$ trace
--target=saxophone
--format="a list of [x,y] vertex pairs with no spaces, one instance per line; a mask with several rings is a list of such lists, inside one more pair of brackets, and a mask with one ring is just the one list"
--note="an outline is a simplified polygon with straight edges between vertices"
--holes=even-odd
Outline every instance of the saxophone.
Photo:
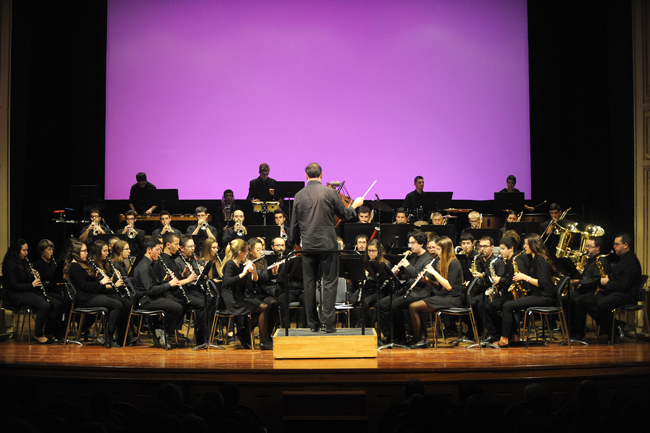
[[490,278],[492,282],[492,284],[490,288],[486,290],[485,294],[488,296],[490,301],[494,301],[496,299],[501,296],[497,286],[494,282],[496,276],[494,268],[494,263],[501,257],[500,255],[493,259],[488,266],[490,274]]
[[[518,281],[512,283],[507,291],[512,293],[514,300],[519,299],[529,294],[529,290],[524,290],[522,281]],[[512,260],[513,271],[513,275],[519,272],[518,266],[516,260],[516,258],[520,256],[523,252],[518,253]]]
[[[607,275],[601,262],[600,261],[601,258],[607,256],[606,254],[603,254],[596,257],[596,263],[600,272],[601,278],[603,278],[607,277]],[[599,285],[595,290],[594,294],[597,294],[604,291]]]

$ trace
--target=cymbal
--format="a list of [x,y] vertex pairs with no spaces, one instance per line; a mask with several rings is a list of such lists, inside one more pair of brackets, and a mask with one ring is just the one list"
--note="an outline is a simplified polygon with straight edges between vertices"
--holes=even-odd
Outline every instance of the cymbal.
[[390,206],[381,202],[377,201],[371,201],[367,202],[370,206],[371,207],[376,210],[381,211],[389,212],[393,210],[394,209]]
[[453,208],[449,208],[448,209],[444,209],[442,210],[446,212],[463,213],[468,213],[472,211],[472,209]]
[[105,203],[93,203],[95,204],[90,204],[85,207],[83,211],[88,212],[95,209],[100,211],[105,209],[107,206],[107,204]]

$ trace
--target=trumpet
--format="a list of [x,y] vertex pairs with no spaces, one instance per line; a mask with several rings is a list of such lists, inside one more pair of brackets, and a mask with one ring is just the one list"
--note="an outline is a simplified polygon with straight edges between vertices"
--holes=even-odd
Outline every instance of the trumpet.
[[246,228],[244,227],[242,223],[236,223],[235,227],[236,226],[239,225],[239,227],[236,233],[237,233],[237,236],[243,236],[248,233],[247,232]]
[[101,233],[101,229],[98,224],[97,224],[93,222],[92,225],[92,235],[95,236],[99,235]]
[[127,233],[127,237],[130,239],[132,239],[136,238],[137,234],[137,231],[132,227],[134,226],[130,226],[130,227]]
[[205,230],[207,229],[209,225],[207,221],[204,220],[203,219],[199,225],[200,226],[200,230]]

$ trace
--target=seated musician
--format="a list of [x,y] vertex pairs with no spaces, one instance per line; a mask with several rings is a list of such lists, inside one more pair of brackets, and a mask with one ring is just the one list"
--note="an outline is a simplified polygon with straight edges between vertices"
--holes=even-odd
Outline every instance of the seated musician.
[[439,212],[432,212],[430,216],[433,225],[443,225],[445,224],[445,220],[441,213]]
[[468,219],[470,226],[466,228],[461,231],[461,235],[472,229],[480,229],[481,227],[481,215],[479,212],[475,211],[471,211],[468,215]]
[[90,219],[91,223],[81,229],[81,233],[78,240],[85,243],[90,246],[94,240],[95,236],[99,234],[109,234],[113,233],[102,223],[101,211],[94,209],[90,211]]
[[160,218],[161,226],[152,232],[152,236],[162,239],[163,235],[168,232],[172,232],[176,234],[176,235],[180,237],[182,233],[180,230],[171,227],[171,215],[168,211],[164,210],[160,214]]
[[[272,343],[269,330],[271,325],[269,321],[269,305],[256,298],[246,298],[246,291],[249,284],[258,279],[257,267],[247,259],[248,250],[247,243],[241,239],[234,239],[228,244],[224,261],[222,288],[222,297],[229,312],[234,315],[239,316],[251,315],[251,330],[260,325],[260,337],[262,341],[261,349],[272,349]],[[238,320],[237,335],[243,347],[248,349],[253,342],[242,320]]]
[[[377,302],[385,296],[383,292],[380,292],[379,281],[374,277],[366,272],[367,279],[362,287],[366,294],[357,293],[352,299],[355,306],[363,303],[362,307],[363,311],[361,318],[365,314],[366,319],[365,326],[372,327],[375,320],[371,315],[371,308],[377,304]],[[375,262],[391,264],[385,257],[385,250],[377,238],[370,241],[366,250],[365,260]]]
[[415,176],[414,182],[415,190],[407,194],[403,203],[402,207],[409,210],[413,211],[417,209],[422,208],[424,203],[424,196],[423,192],[424,184],[424,180],[422,176]]
[[[202,286],[196,281],[201,272],[194,254],[195,248],[195,244],[191,235],[186,234],[181,236],[178,241],[174,240],[172,243],[179,246],[180,252],[175,259],[176,268],[180,274],[185,280],[181,286],[184,291],[183,298],[178,298],[185,310],[192,308],[195,310],[196,317],[195,324],[195,335],[198,345],[203,344],[209,336],[210,328],[204,330],[206,315],[211,308],[205,304],[206,298],[209,304],[214,304],[214,295],[207,286]],[[212,319],[210,316],[208,326],[211,326]],[[170,248],[169,251],[173,257],[173,252]],[[163,253],[163,260],[167,255]],[[204,290],[209,290],[205,294]]]
[[503,276],[505,269],[505,265],[504,261],[499,259],[498,255],[494,253],[494,240],[488,236],[484,236],[479,242],[479,256],[476,261],[476,270],[471,276],[479,279],[472,294],[471,306],[472,306],[476,320],[477,330],[480,336],[469,336],[470,339],[476,337],[480,338],[483,333],[483,322],[489,335],[493,335],[497,333],[488,316],[484,317],[484,304],[490,300],[485,298],[485,292],[493,286],[495,278]]
[[[277,265],[271,267],[269,276],[272,282],[276,283],[279,287],[279,293],[277,298],[283,320],[285,317],[285,312],[289,310],[289,303],[299,302],[303,306],[304,298],[304,287],[302,278],[291,278],[287,283],[289,295],[288,300],[284,291],[285,283],[277,283],[277,276],[283,274],[286,263],[281,262],[286,250],[286,243],[283,238],[278,237],[273,239],[271,247],[273,252],[277,255],[278,262],[276,262]],[[299,328],[306,328],[306,315],[303,307],[300,310],[300,318],[296,321]]]
[[268,305],[260,313],[260,318],[259,318],[261,346],[262,350],[271,350],[273,346],[271,336],[273,332],[273,326],[277,323],[278,317],[278,303],[275,298],[279,288],[272,283],[263,254],[264,249],[261,242],[258,238],[252,238],[247,242],[248,254],[247,258],[255,265],[258,277],[257,280],[250,280],[246,292],[246,298],[259,301],[260,305]]
[[120,274],[124,277],[129,276],[132,269],[132,265],[130,259],[130,253],[131,251],[128,243],[122,240],[118,240],[118,241],[114,243],[112,248],[110,260],[117,269]]
[[546,245],[546,248],[554,258],[556,255],[556,250],[561,236],[555,233],[556,225],[560,218],[562,213],[561,206],[557,203],[552,203],[549,207],[549,211],[550,219],[540,224],[540,233]]
[[131,310],[131,300],[125,293],[125,284],[123,280],[114,281],[106,272],[102,265],[108,255],[108,245],[99,239],[94,245],[96,252],[94,256],[99,262],[88,258],[88,248],[83,242],[73,241],[72,250],[67,259],[64,271],[64,277],[72,280],[78,289],[77,296],[77,306],[82,307],[102,307],[108,309],[108,330],[105,330],[105,342],[107,348],[121,347],[114,339],[116,329],[118,337],[117,341],[123,342],[127,332],[127,325]]
[[153,202],[150,197],[150,191],[157,189],[154,185],[147,181],[146,173],[142,172],[136,174],[136,183],[131,187],[129,199],[129,204],[130,210],[135,212],[135,214],[142,214],[151,215],[156,210],[157,206],[153,204]]
[[277,209],[274,213],[275,224],[281,227],[280,233],[280,237],[284,239],[286,244],[293,245],[292,241],[289,237],[289,229],[287,225],[287,217],[281,209]]
[[203,250],[198,260],[202,260],[205,262],[214,261],[209,271],[208,277],[213,281],[220,287],[222,276],[222,261],[219,255],[219,247],[218,243],[215,239],[209,238],[205,240]]
[[113,253],[112,252],[113,245],[120,239],[117,235],[113,235],[115,236],[111,236],[108,240],[109,254]]
[[453,243],[450,238],[444,236],[435,240],[435,248],[438,258],[434,266],[427,264],[424,270],[428,273],[424,274],[434,288],[430,295],[409,305],[409,312],[413,333],[413,341],[409,347],[413,348],[425,348],[430,347],[426,330],[426,323],[420,319],[420,314],[432,312],[442,308],[460,307],[463,287],[463,280],[460,262],[455,258]]
[[396,211],[395,216],[395,220],[392,224],[407,224],[408,222],[406,211],[404,208],[398,208]]
[[[62,325],[64,311],[61,302],[49,296],[43,287],[41,279],[29,268],[27,256],[28,252],[28,246],[26,240],[18,239],[11,243],[4,257],[2,264],[2,269],[4,293],[3,306],[16,308],[29,307],[35,311],[35,323],[33,339],[42,344],[52,344],[58,339],[63,339],[66,331]],[[48,334],[55,338],[47,338]]]
[[[404,270],[400,272],[402,278],[406,279],[405,289],[400,290],[395,293],[391,304],[389,296],[382,299],[377,303],[379,318],[378,325],[381,329],[384,336],[389,342],[394,336],[394,341],[406,345],[406,337],[403,314],[411,303],[426,298],[430,295],[429,285],[422,278],[409,293],[405,293],[415,282],[417,277],[433,259],[425,247],[427,240],[425,233],[416,231],[409,233],[409,246],[411,254],[408,258],[404,257],[397,265]],[[393,334],[391,334],[390,324],[391,314],[393,318]]]
[[[259,165],[259,177],[250,181],[249,190],[247,198],[248,201],[259,202],[264,203],[270,201],[275,201],[275,190],[276,180],[269,177],[270,167],[266,162]],[[262,224],[263,222],[261,213],[255,213],[252,218],[252,224]]]
[[[164,267],[158,264],[153,265],[158,261],[162,251],[162,243],[159,239],[152,236],[146,236],[143,244],[145,251],[144,256],[137,265],[134,271],[133,284],[137,293],[140,307],[149,310],[163,310],[165,314],[165,329],[156,329],[155,333],[158,344],[167,345],[167,335],[173,336],[182,319],[183,307],[170,291],[179,286],[180,282],[176,276],[165,272]],[[164,236],[174,237],[176,234],[168,233]]]
[[355,241],[354,251],[365,252],[368,244],[368,237],[364,234],[360,234],[356,236]]
[[[619,233],[615,238],[613,247],[618,259],[612,265],[612,270],[604,277],[600,277],[600,286],[602,290],[594,294],[583,295],[576,299],[576,304],[596,321],[611,340],[612,326],[612,310],[623,305],[637,303],[642,277],[641,265],[636,255],[632,250],[633,240],[629,233]],[[623,339],[625,323],[618,321],[615,325],[615,339]]]
[[68,305],[67,298],[63,292],[63,282],[61,279],[61,274],[57,275],[59,281],[55,281],[55,271],[57,266],[57,262],[54,258],[54,244],[48,239],[43,239],[37,244],[37,249],[40,255],[37,259],[34,260],[33,267],[37,271],[49,297],[55,298],[64,305]]
[[516,223],[518,219],[518,216],[514,211],[510,210],[507,215],[506,222],[502,228],[500,230],[502,238],[506,232],[506,223]]
[[370,209],[366,206],[362,206],[357,209],[357,215],[359,224],[360,223],[369,223],[371,222],[370,217]]
[[474,259],[479,253],[475,250],[475,245],[476,241],[471,233],[467,232],[460,235],[460,242],[461,252],[457,258],[460,260],[465,260],[468,267],[473,263]]
[[528,274],[518,272],[514,274],[512,280],[523,284],[523,289],[529,291],[526,296],[503,303],[501,317],[494,315],[490,316],[500,338],[495,344],[501,348],[509,347],[510,340],[518,341],[518,321],[514,320],[514,313],[532,307],[548,307],[553,305],[556,295],[552,277],[555,270],[553,262],[539,234],[531,233],[526,236],[524,240],[525,253],[531,256]]
[[204,241],[208,238],[214,239],[218,239],[218,229],[208,223],[208,217],[207,208],[200,206],[195,209],[198,224],[190,225],[186,231],[186,234],[190,234],[199,237],[199,242],[197,246],[197,254],[201,253]]
[[127,240],[130,250],[132,256],[138,256],[143,254],[143,242],[146,235],[145,231],[135,227],[136,219],[136,211],[130,210],[125,213],[125,220],[126,224],[120,233],[127,235]]
[[600,290],[601,269],[606,276],[610,271],[610,264],[608,258],[601,254],[603,243],[602,237],[591,237],[587,240],[586,249],[588,258],[583,271],[579,279],[574,279],[570,280],[572,287],[567,296],[563,296],[562,300],[565,313],[569,321],[571,333],[570,334],[573,339],[580,340],[584,340],[586,318],[586,314],[577,301],[578,298],[584,295],[591,295]]
[[237,209],[233,212],[233,216],[234,226],[225,229],[223,235],[223,240],[222,245],[227,246],[231,242],[236,239],[247,240],[247,230],[243,223],[245,219],[244,214],[242,210]]

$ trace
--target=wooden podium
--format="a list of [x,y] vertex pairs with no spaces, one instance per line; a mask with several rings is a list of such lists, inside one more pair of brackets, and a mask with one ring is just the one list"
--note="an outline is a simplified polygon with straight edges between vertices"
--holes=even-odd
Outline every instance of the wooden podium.
[[361,328],[337,328],[336,333],[312,332],[306,328],[289,329],[289,336],[285,335],[285,329],[278,329],[274,335],[273,344],[273,354],[275,359],[308,359],[331,358],[376,358],[378,350],[376,332],[374,328],[366,328],[366,335],[361,335]]

